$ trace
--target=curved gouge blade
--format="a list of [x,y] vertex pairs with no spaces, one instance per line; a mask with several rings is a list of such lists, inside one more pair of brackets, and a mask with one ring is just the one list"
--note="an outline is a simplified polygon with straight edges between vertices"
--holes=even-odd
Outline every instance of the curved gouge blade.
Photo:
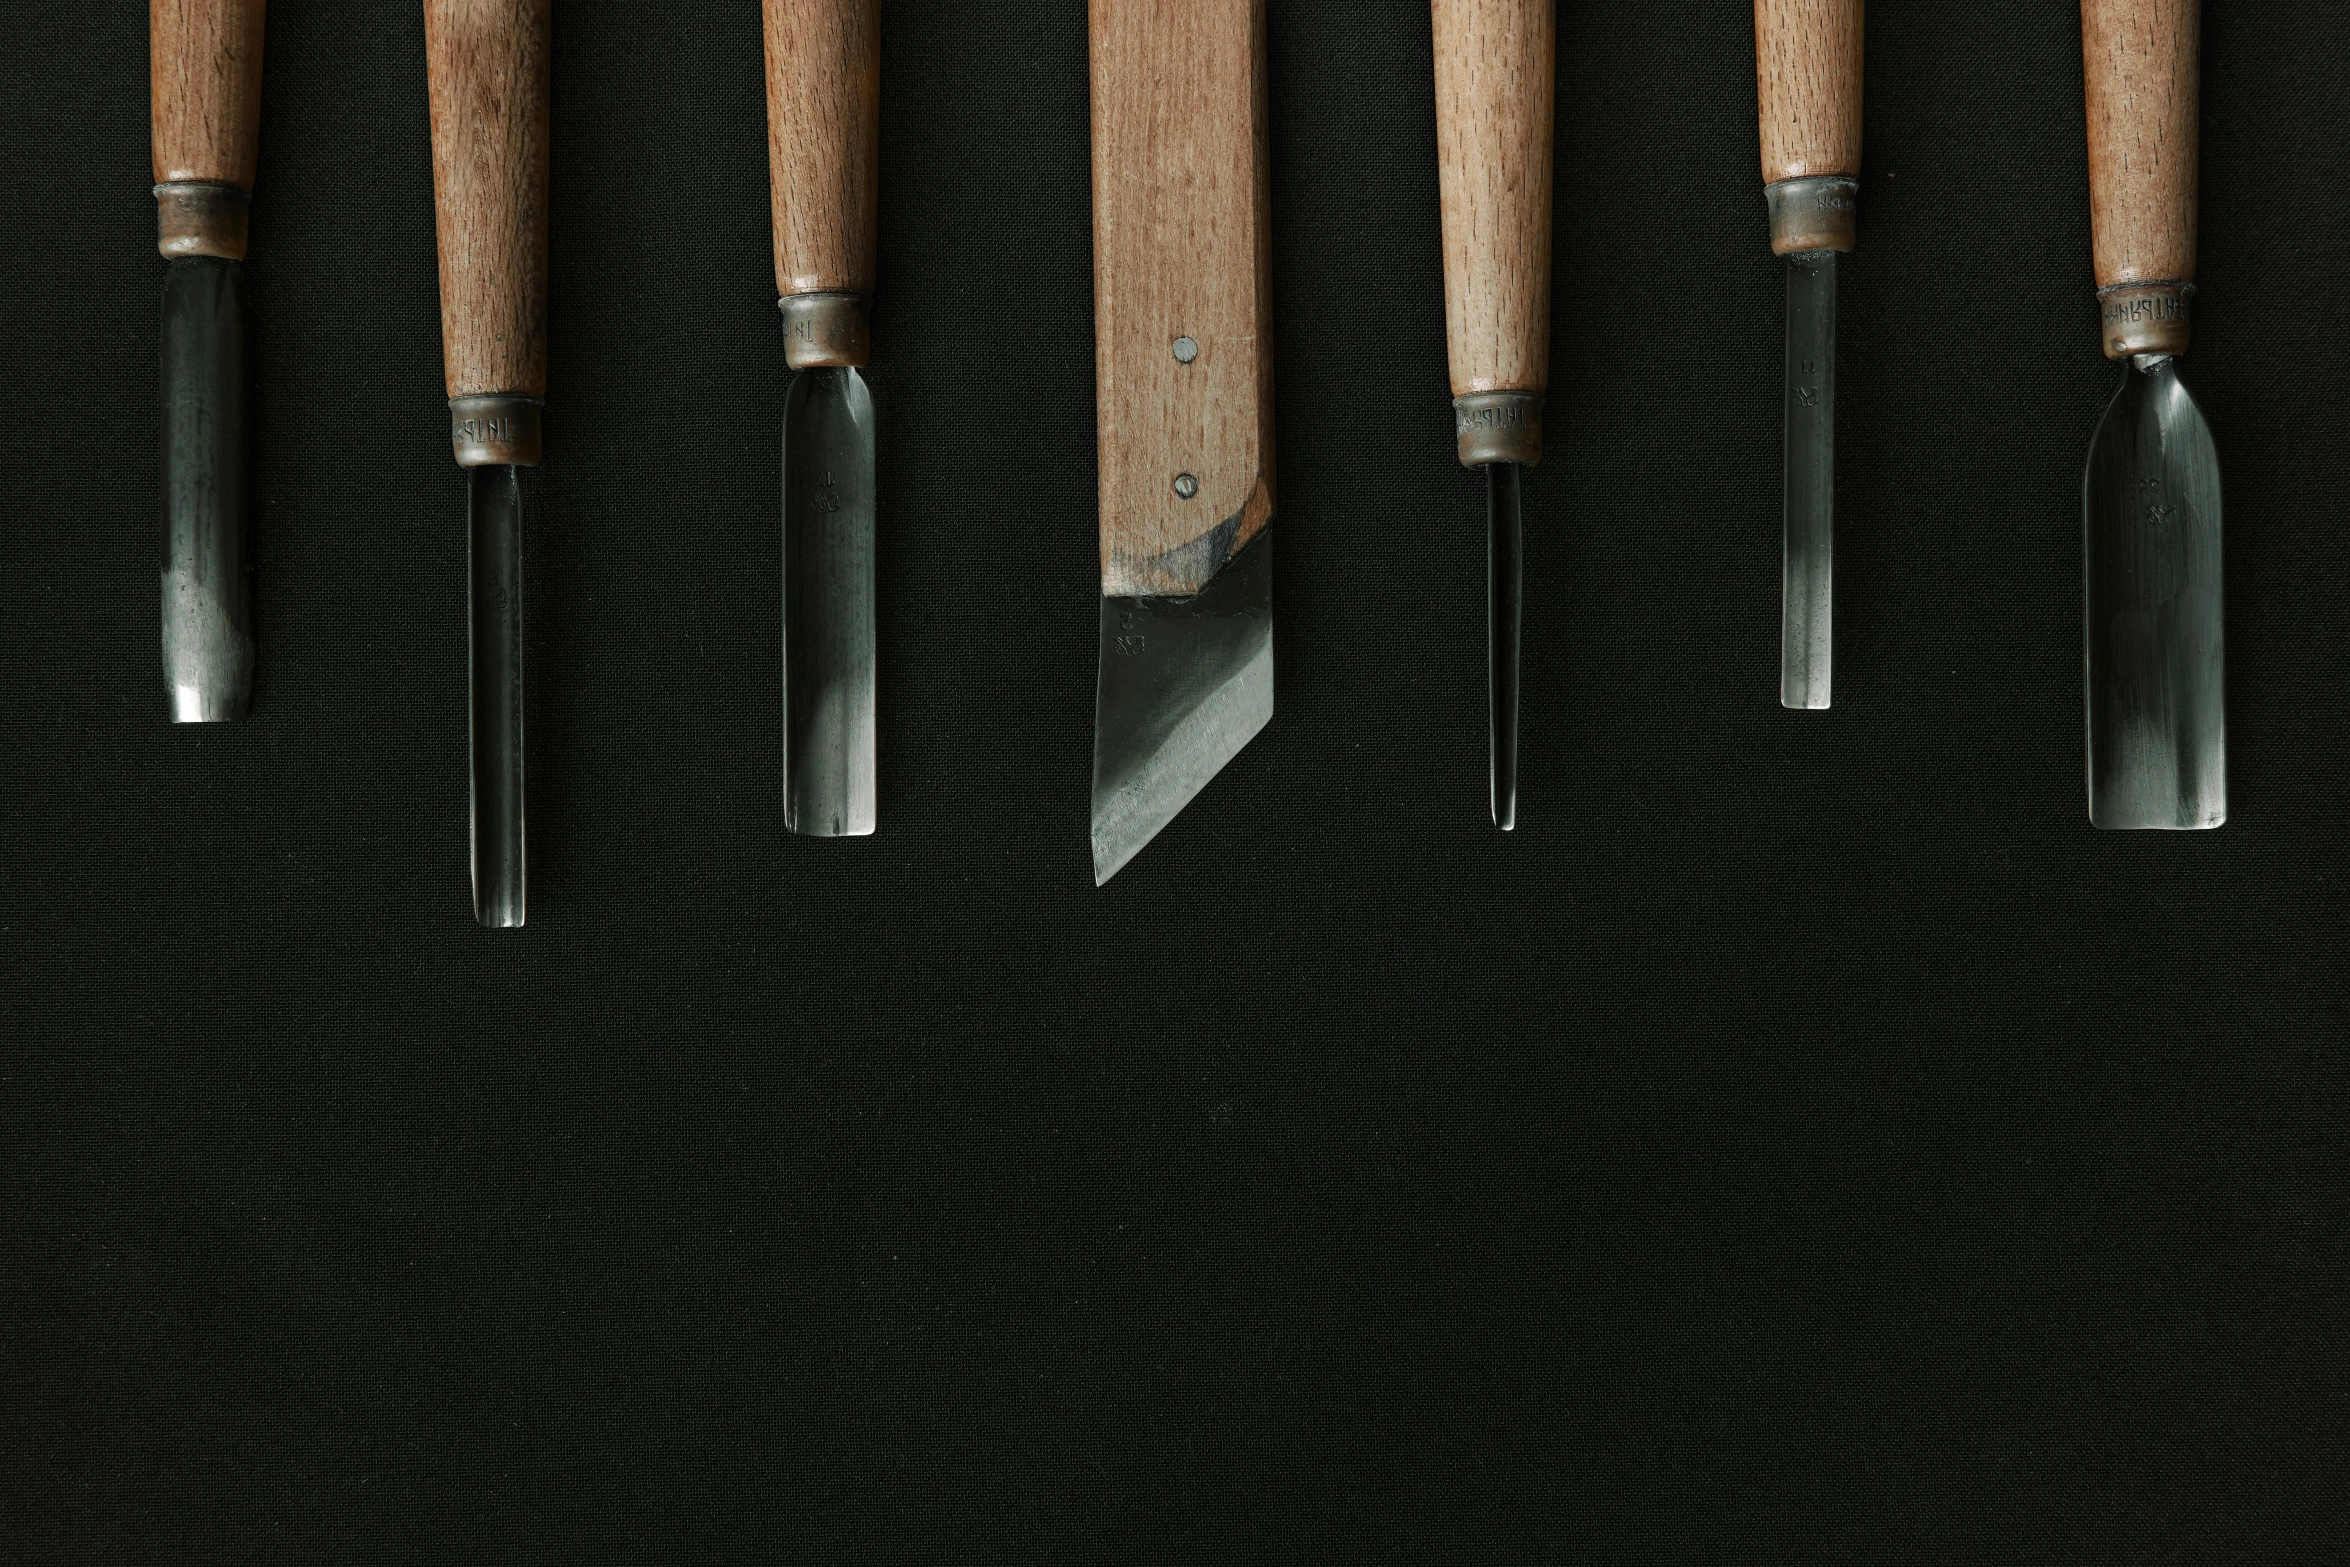
[[162,325],[163,535],[161,626],[163,672],[175,723],[240,720],[247,712],[255,664],[246,557],[248,495],[241,262],[208,255],[170,260],[164,285]]
[[1092,813],[1092,843],[1096,885],[1104,883],[1156,835],[1269,720],[1273,705],[1270,530],[1238,552],[1198,594],[1183,598],[1103,597]]
[[785,823],[790,830],[813,837],[872,834],[876,827],[875,476],[874,410],[867,386],[856,369],[808,369],[797,374],[787,400],[784,441],[784,559]]
[[1522,464],[1496,463],[1487,465],[1489,509],[1489,799],[1493,823],[1502,831],[1514,830],[1517,786],[1522,598]]
[[2220,826],[2226,817],[2220,476],[2212,434],[2168,355],[2145,355],[2130,362],[2093,438],[2084,478],[2084,585],[2088,784],[2091,821],[2100,828],[2202,829]]

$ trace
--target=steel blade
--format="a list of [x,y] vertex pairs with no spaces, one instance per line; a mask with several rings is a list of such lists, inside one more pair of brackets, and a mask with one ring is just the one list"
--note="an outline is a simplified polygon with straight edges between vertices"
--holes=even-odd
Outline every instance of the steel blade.
[[1837,301],[1836,250],[1794,252],[1787,257],[1783,526],[1784,534],[1781,702],[1790,709],[1828,709],[1831,683],[1836,334]]
[[524,682],[521,483],[518,469],[507,464],[469,468],[471,803],[473,884],[476,918],[484,927],[521,927],[525,917]]
[[2084,476],[2084,586],[2088,785],[2091,821],[2100,828],[2202,829],[2226,820],[2221,495],[2216,449],[2206,422],[2180,379],[2175,358],[2162,354],[2132,360],[2095,433]]
[[1092,815],[1092,843],[1097,886],[1105,882],[1154,837],[1270,719],[1273,703],[1270,538],[1269,529],[1233,556],[1200,593],[1186,598],[1103,597]]
[[873,407],[867,385],[855,369],[809,369],[797,374],[787,399],[784,427],[784,548],[785,825],[795,833],[828,837],[872,834],[876,826],[875,452]]
[[175,723],[241,719],[247,711],[255,662],[246,556],[247,498],[243,309],[239,261],[211,257],[174,258],[166,267],[161,332],[163,516],[161,579],[161,639],[164,676]]
[[1487,464],[1489,511],[1489,616],[1490,808],[1494,824],[1503,831],[1514,830],[1516,806],[1522,594],[1522,466],[1515,463]]

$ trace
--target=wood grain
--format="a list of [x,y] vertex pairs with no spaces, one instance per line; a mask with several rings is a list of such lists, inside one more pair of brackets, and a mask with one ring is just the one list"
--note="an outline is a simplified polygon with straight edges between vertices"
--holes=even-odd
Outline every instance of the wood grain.
[[1440,188],[1450,384],[1455,396],[1504,391],[1542,392],[1548,365],[1556,33],[1554,0],[1432,0]]
[[1863,0],[1755,0],[1761,172],[1764,182],[1860,173],[1862,120]]
[[[1102,582],[1105,595],[1191,594],[1269,522],[1273,505],[1264,0],[1089,0]],[[1183,474],[1197,486],[1188,498],[1177,492]],[[1189,362],[1177,356],[1178,339],[1189,339]]]
[[424,0],[446,379],[450,398],[502,393],[544,397],[546,385],[550,45],[550,0]]
[[879,0],[765,0],[764,11],[775,266],[780,294],[831,292],[870,295],[875,283],[879,88]]
[[2094,266],[2099,288],[2142,282],[2189,282],[2196,276],[2199,0],[2082,0],[2082,20]]
[[256,179],[265,0],[151,0],[151,89],[153,177],[156,184],[191,182],[230,184],[251,192]]

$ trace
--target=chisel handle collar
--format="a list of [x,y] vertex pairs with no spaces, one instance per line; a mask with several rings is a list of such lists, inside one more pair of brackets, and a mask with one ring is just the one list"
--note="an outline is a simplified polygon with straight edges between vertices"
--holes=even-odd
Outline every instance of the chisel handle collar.
[[209,256],[238,261],[247,254],[247,213],[256,177],[264,18],[264,0],[150,0],[151,88],[153,181],[159,220],[158,247],[165,257]]
[[785,329],[787,362],[794,368],[857,368],[869,363],[868,301],[876,277],[879,66],[879,0],[763,0],[774,256]]
[[1848,251],[1853,248],[1862,134],[1863,0],[1755,0],[1759,149],[1775,255],[1822,250]]

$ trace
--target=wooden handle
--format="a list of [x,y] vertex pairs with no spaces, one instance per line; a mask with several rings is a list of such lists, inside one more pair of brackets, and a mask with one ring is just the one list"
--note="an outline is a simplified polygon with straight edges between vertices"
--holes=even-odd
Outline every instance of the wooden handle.
[[1554,0],[1431,0],[1450,385],[1458,407],[1462,462],[1539,460],[1541,393],[1546,389],[1548,365],[1556,35]]
[[1793,179],[1859,176],[1861,164],[1863,32],[1863,0],[1755,0],[1761,171],[1765,185]]
[[538,399],[545,395],[548,226],[550,0],[424,0],[446,379],[450,399],[497,397]]
[[1104,595],[1187,595],[1199,591],[1230,556],[1268,526],[1273,506],[1264,0],[1089,0],[1102,581]]
[[[775,262],[779,293],[788,298],[812,294],[869,295],[875,284],[879,81],[879,0],[764,0]],[[861,309],[793,312],[788,342],[794,366],[865,364]]]
[[2082,20],[2094,267],[2102,298],[2106,353],[2180,352],[2188,345],[2187,301],[2195,274],[2197,228],[2199,0],[2082,0]]
[[246,252],[245,206],[256,179],[265,0],[151,0],[151,93],[153,173],[161,217],[159,247],[165,255],[213,255],[240,259]]
[[1755,0],[1759,142],[1774,254],[1853,249],[1862,135],[1863,0]]

